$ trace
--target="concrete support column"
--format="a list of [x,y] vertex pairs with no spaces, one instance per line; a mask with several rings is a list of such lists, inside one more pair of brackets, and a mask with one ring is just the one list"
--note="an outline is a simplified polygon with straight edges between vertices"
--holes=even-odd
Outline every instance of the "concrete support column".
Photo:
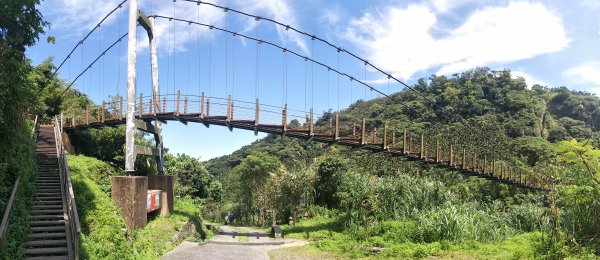
[[122,215],[129,230],[146,227],[147,219],[147,201],[148,177],[144,176],[113,176],[111,180],[111,199],[123,210]]

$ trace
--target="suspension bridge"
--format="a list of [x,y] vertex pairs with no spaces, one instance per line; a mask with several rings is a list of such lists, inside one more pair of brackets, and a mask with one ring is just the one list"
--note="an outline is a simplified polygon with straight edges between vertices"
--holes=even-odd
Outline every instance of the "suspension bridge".
[[[138,0],[129,0],[128,27],[126,34],[120,30],[125,0],[112,10],[69,52],[53,73],[57,74],[63,67],[72,68],[77,50],[81,52],[81,72],[72,80],[68,88],[77,87],[79,92],[90,97],[92,89],[102,93],[96,103],[73,107],[64,113],[65,122],[55,124],[55,140],[48,147],[57,146],[62,177],[50,176],[51,180],[63,184],[63,191],[52,190],[55,201],[61,198],[64,207],[54,206],[52,213],[69,212],[66,226],[68,230],[80,232],[78,227],[68,227],[77,216],[63,150],[62,130],[85,129],[126,125],[126,162],[125,169],[129,176],[112,178],[112,199],[124,209],[128,226],[134,228],[144,226],[146,221],[146,201],[138,203],[127,198],[143,195],[151,188],[163,191],[161,214],[168,214],[172,206],[172,178],[163,175],[162,123],[195,123],[207,126],[221,126],[224,131],[243,130],[277,135],[383,153],[460,173],[531,190],[545,191],[551,188],[540,173],[514,166],[501,158],[490,158],[491,151],[461,143],[455,143],[422,133],[412,132],[404,125],[393,125],[387,122],[379,122],[367,115],[357,117],[339,108],[344,99],[351,104],[359,100],[356,88],[364,91],[363,101],[367,100],[367,92],[375,93],[381,98],[396,102],[406,110],[411,109],[400,102],[389,91],[381,91],[367,77],[367,72],[375,79],[387,79],[387,85],[404,87],[432,106],[445,112],[468,129],[473,129],[466,120],[440,107],[422,93],[354,53],[319,36],[275,20],[207,2],[188,0],[173,1],[172,14],[156,13],[152,9],[148,16],[138,8]],[[197,53],[197,68],[191,64],[191,52],[186,55],[187,65],[177,70],[175,51],[167,59],[167,80],[159,82],[159,61],[156,24],[160,22],[172,28],[169,44],[174,47],[176,26],[185,26],[180,31],[188,44],[187,48]],[[51,244],[46,240],[32,241],[27,253],[30,257],[54,255],[77,256],[71,251],[78,246],[78,233]],[[83,61],[85,45],[93,45],[91,38],[111,16],[119,16],[119,29],[114,41],[105,42],[106,49],[101,48],[101,39],[89,52],[98,54],[85,66]],[[140,28],[147,33],[150,62],[150,79],[145,89],[138,79],[137,53],[141,50],[137,32]],[[138,154],[156,157],[160,179],[134,176],[134,162]],[[106,73],[107,56],[116,50],[116,59],[112,60],[117,71],[116,89],[108,89],[101,73]],[[121,72],[120,45],[127,36],[127,84],[125,96],[121,95]],[[153,134],[156,140],[154,148],[135,145],[134,134],[137,129]],[[202,20],[205,8],[217,9],[225,13],[225,24],[213,24]],[[253,29],[236,30],[229,22],[231,15],[254,22]],[[189,16],[177,17],[175,5],[182,5],[188,9],[197,8],[197,17],[194,21]],[[261,36],[260,27],[275,28],[284,39],[270,39]],[[289,47],[290,33],[309,43],[310,49]],[[97,86],[85,80],[95,66],[100,67]],[[254,57],[255,64],[236,64],[236,56]],[[44,226],[42,234],[33,234],[32,237],[49,237],[49,231],[61,229]],[[173,80],[172,88],[160,88],[159,83],[169,83],[171,76]],[[207,35],[208,47],[201,44],[201,35]],[[64,224],[62,219],[38,224]],[[224,57],[215,60],[217,50],[221,50]],[[104,92],[115,92],[107,101]],[[340,58],[352,66],[340,66]],[[337,109],[331,107],[332,99],[337,100]],[[316,55],[315,43],[324,57]],[[192,41],[192,30],[196,32],[197,42]],[[205,61],[207,73],[200,68]],[[254,85],[247,79],[254,75]],[[196,84],[190,83],[192,78],[197,78]],[[186,88],[177,90],[178,85]],[[149,90],[146,96],[142,90]],[[68,241],[69,247],[62,247]]]

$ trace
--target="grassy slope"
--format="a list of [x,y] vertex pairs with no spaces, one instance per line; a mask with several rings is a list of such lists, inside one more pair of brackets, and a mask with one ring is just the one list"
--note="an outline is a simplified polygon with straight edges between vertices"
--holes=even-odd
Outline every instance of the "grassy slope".
[[[332,217],[317,217],[299,222],[295,227],[283,224],[282,229],[287,238],[308,239],[310,244],[301,248],[292,248],[280,249],[270,254],[275,259],[280,258],[301,257],[305,255],[311,255],[316,257],[339,258],[421,258],[429,257],[439,259],[518,259],[535,257],[535,244],[542,234],[536,232],[522,234],[494,243],[482,243],[474,241],[468,241],[456,244],[445,242],[419,243],[394,241],[394,237],[401,236],[404,230],[398,229],[389,229],[379,236],[360,241],[354,239],[343,231],[340,225]],[[368,250],[375,246],[385,248],[381,253],[373,253]]]
[[176,246],[177,242],[171,242],[172,237],[189,221],[198,220],[199,210],[190,199],[179,199],[175,201],[173,214],[166,217],[154,217],[144,229],[137,230],[131,234],[127,234],[124,221],[119,215],[120,209],[110,200],[110,176],[118,175],[120,171],[106,163],[93,158],[81,156],[68,156],[69,166],[71,173],[82,229],[81,251],[82,257],[89,259],[156,259],[162,254]]

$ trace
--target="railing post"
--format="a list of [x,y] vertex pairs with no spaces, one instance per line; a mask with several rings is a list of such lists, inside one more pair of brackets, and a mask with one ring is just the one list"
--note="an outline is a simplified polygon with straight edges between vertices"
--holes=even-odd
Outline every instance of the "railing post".
[[454,165],[454,161],[453,146],[454,145],[450,144],[449,153],[449,165],[452,166]]
[[282,113],[282,127],[284,134],[287,130],[287,112],[288,108],[287,107],[287,102],[284,106]]
[[204,118],[205,110],[204,96],[204,92],[201,92],[200,103],[200,113],[199,117],[202,119]]
[[256,98],[255,119],[254,126],[254,134],[256,135],[258,134],[259,118],[259,100],[260,99]]
[[309,135],[310,137],[314,136],[314,118],[313,109],[311,106],[310,110],[309,121]]
[[119,110],[119,120],[122,120],[123,118],[123,97],[119,95],[119,103],[120,101]]
[[161,112],[164,113],[166,112],[166,97],[163,97],[162,109]]
[[180,90],[178,90],[177,93],[176,104],[176,108],[175,115],[178,116],[180,115],[179,110],[180,112]]
[[231,99],[231,95],[228,96],[227,105],[227,109],[226,122],[231,122],[231,103],[232,105]]
[[461,166],[463,170],[466,170],[467,169],[466,164],[466,150],[467,149],[463,148],[462,159],[462,166]]
[[74,109],[73,111],[72,126],[75,127],[76,125],[76,114]]
[[387,149],[387,135],[388,123],[386,122],[384,122],[383,140],[382,145],[382,149]]
[[391,147],[395,147],[396,145],[396,140],[395,129],[393,129],[392,132],[392,143]]
[[361,144],[365,144],[367,143],[366,136],[366,118],[363,117],[362,122],[361,137],[360,142]]
[[478,171],[477,164],[477,155],[474,151],[472,159],[472,163],[471,163],[473,171],[476,172]]
[[211,98],[207,97],[206,106],[206,112],[205,116],[208,117],[209,117],[210,113],[210,99]]
[[352,136],[355,140],[356,136],[356,124],[357,123],[353,122],[352,132]]
[[334,140],[339,140],[339,115],[336,111],[335,118],[335,129]]
[[420,149],[419,154],[419,158],[424,159],[426,155],[425,154],[424,147],[425,149],[424,134],[421,134]]
[[105,101],[102,102],[101,119],[102,123],[104,123],[105,119]]
[[482,172],[484,174],[486,174],[487,156],[484,155],[483,169]]
[[183,114],[187,114],[187,113],[188,97],[186,97],[188,96],[184,97],[184,107]]
[[440,158],[440,151],[439,144],[439,140],[436,139],[435,150],[435,162],[439,162]]
[[144,94],[140,93],[139,102],[139,117],[141,120],[143,113],[143,95]]
[[85,121],[86,125],[89,125],[89,105],[86,105],[85,117]]
[[408,130],[404,129],[403,136],[403,145],[402,150],[403,154],[407,154],[407,131]]

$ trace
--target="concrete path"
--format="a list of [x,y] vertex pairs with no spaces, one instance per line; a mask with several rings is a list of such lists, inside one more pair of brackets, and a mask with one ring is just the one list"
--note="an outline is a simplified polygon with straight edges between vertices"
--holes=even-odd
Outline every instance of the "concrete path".
[[[305,245],[309,242],[303,240],[287,239],[272,239],[265,233],[261,231],[248,228],[241,227],[221,226],[219,233],[215,235],[212,239],[201,244],[185,241],[173,250],[163,255],[161,259],[229,259],[246,259],[269,260],[268,251],[280,248]],[[239,239],[241,236],[246,238]]]

